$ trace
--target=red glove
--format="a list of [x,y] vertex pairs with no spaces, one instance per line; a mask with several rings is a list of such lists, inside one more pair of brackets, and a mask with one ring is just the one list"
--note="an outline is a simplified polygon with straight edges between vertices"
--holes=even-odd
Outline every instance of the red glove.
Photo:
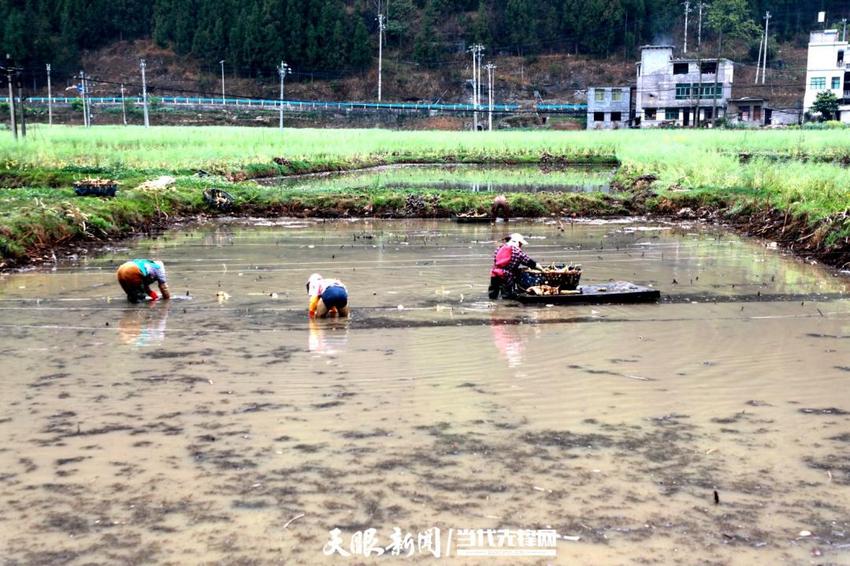
[[158,297],[157,293],[153,290],[149,290],[148,294],[151,300],[154,301],[158,300],[159,297]]

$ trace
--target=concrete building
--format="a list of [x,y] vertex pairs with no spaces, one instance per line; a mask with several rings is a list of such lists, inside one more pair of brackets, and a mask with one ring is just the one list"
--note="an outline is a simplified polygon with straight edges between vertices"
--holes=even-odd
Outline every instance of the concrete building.
[[795,108],[775,107],[771,105],[768,99],[761,97],[742,97],[728,100],[727,118],[730,123],[755,127],[768,126],[783,126],[801,124],[802,111],[800,107]]
[[633,117],[633,105],[632,88],[627,86],[620,87],[592,87],[588,88],[587,112],[587,129],[616,129],[630,127]]
[[740,98],[729,99],[727,110],[727,118],[730,123],[760,126],[765,124],[767,116],[766,99],[759,97],[744,97]]
[[673,46],[644,46],[641,50],[641,59],[637,67],[636,113],[635,122],[640,128],[666,126],[691,127],[710,123],[715,113],[719,117],[724,117],[732,90],[734,66],[731,60],[720,58],[693,59],[673,58]]
[[818,93],[829,90],[833,92],[839,100],[839,115],[838,119],[846,123],[850,123],[850,52],[846,38],[839,40],[839,30],[825,30],[811,32],[808,50],[806,88],[804,99],[804,108],[809,113]]

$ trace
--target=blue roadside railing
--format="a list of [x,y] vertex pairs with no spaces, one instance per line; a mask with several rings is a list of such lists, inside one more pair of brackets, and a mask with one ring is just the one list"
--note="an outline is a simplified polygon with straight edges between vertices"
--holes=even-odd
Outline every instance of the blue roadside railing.
[[[476,110],[475,105],[459,103],[414,103],[392,102],[334,102],[238,98],[229,98],[201,97],[156,97],[156,104],[183,106],[229,106],[278,109],[282,104],[285,110],[293,111],[314,110],[381,110],[471,112]],[[583,112],[588,107],[584,104],[535,104],[531,109],[541,112]],[[91,103],[99,105],[120,105],[123,99],[119,97],[88,97]],[[520,104],[493,104],[493,111],[498,113],[517,112],[523,109]],[[79,99],[78,97],[52,97],[52,103],[59,105],[67,105]],[[27,104],[48,105],[48,97],[30,97],[26,99]],[[142,105],[142,97],[124,97],[126,103],[132,105]],[[490,108],[486,105],[481,105],[476,109],[480,112],[487,112]],[[0,102],[8,102],[8,97],[0,97]]]

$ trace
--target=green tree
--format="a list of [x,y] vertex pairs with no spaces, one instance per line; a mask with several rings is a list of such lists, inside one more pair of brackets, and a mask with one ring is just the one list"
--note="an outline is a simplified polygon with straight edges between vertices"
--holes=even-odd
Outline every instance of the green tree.
[[722,41],[724,36],[731,38],[745,39],[759,33],[759,26],[752,20],[750,7],[746,0],[714,0],[708,7],[705,18],[705,24],[707,28],[717,34],[718,40],[718,51],[722,51]]
[[828,120],[832,119],[837,115],[839,108],[839,104],[837,96],[830,90],[819,92],[811,108],[812,112],[820,113],[824,120]]
[[439,11],[439,7],[435,2],[435,0],[431,0],[426,8],[421,22],[419,31],[415,39],[413,56],[415,61],[421,65],[428,67],[436,65],[440,54],[440,49],[435,37],[436,33],[435,24]]
[[491,17],[486,4],[485,0],[480,0],[473,27],[473,41],[485,45],[493,45],[493,36],[491,26]]
[[372,52],[367,29],[362,19],[357,17],[353,25],[353,30],[351,34],[351,44],[348,50],[349,58],[349,63],[352,67],[360,69],[367,67],[371,63],[372,57]]

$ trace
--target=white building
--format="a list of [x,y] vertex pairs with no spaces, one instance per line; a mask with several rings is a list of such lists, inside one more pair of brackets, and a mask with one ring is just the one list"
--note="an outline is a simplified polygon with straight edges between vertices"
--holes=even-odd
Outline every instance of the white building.
[[809,41],[804,107],[806,111],[810,111],[818,93],[824,91],[829,90],[833,92],[839,100],[839,119],[846,123],[850,123],[850,70],[848,44],[847,40],[839,40],[839,30],[824,30],[811,32]]
[[629,127],[633,117],[631,88],[627,86],[621,87],[589,87],[587,102],[587,129],[617,129]]
[[734,68],[732,60],[712,58],[698,59],[673,58],[673,46],[644,46],[641,50],[641,59],[637,68],[637,84],[635,105],[636,117],[635,123],[640,127],[677,126],[686,127],[710,123],[716,112],[717,117],[725,117],[728,100],[731,96]]

